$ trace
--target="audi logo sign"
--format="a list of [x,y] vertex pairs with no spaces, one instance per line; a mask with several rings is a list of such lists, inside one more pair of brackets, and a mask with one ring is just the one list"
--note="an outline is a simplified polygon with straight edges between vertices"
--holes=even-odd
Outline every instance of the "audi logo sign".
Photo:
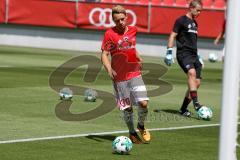
[[[90,11],[89,16],[89,22],[93,25],[99,27],[104,27],[108,28],[114,26],[114,22],[113,21],[111,15],[112,10],[109,8],[102,8],[96,7],[98,8],[94,8]],[[135,13],[131,10],[127,9],[126,11],[128,15],[130,15],[132,18],[132,20],[129,25],[133,26],[136,25],[137,18]]]

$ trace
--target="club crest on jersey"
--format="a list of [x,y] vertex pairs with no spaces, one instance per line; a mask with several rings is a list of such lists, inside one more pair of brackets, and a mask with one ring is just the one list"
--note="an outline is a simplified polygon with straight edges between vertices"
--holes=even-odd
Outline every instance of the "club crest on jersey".
[[104,50],[111,52],[115,51],[116,50],[116,46],[113,41],[109,41],[105,43]]
[[126,36],[127,37],[123,37],[123,40],[127,42],[129,38]]
[[197,34],[198,33],[197,28],[195,23],[191,23],[193,24],[188,24],[188,32]]
[[190,69],[190,65],[188,63],[185,67],[186,69]]
[[118,49],[121,50],[125,50],[133,48],[135,48],[135,46],[133,42],[133,41],[130,40],[128,36],[126,36],[124,37],[118,41]]

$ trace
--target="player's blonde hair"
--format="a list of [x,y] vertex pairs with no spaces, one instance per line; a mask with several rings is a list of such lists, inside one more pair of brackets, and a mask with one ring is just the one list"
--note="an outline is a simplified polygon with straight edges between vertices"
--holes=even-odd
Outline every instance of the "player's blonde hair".
[[112,18],[114,14],[118,14],[122,13],[122,14],[126,15],[126,11],[124,7],[120,5],[117,5],[113,7],[112,10]]
[[189,4],[189,8],[194,8],[198,5],[202,5],[201,6],[203,5],[201,0],[192,0]]

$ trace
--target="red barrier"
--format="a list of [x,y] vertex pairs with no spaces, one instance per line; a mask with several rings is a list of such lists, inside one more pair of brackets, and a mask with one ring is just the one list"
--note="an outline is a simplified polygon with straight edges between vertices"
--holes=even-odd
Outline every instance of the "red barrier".
[[72,28],[75,27],[76,15],[76,6],[75,2],[67,2],[50,0],[10,0],[9,3],[9,17],[8,21],[9,23],[20,24],[25,24],[36,25],[47,26],[68,27]]
[[197,19],[199,27],[199,36],[204,37],[216,37],[222,29],[222,25],[224,20],[224,13],[223,11],[205,10],[203,11],[202,11],[200,16]]
[[185,10],[181,8],[171,8],[152,6],[151,15],[151,25],[150,32],[152,33],[156,33],[169,34],[172,30],[174,23],[177,17],[178,17],[181,15],[185,14]]
[[0,23],[4,23],[5,19],[5,0],[0,0]]
[[[25,24],[46,26],[67,27],[71,28],[76,27],[90,29],[98,29],[102,30],[113,26],[114,24],[111,17],[111,9],[115,4],[93,3],[89,3],[79,2],[77,8],[78,6],[78,13],[76,7],[76,3],[71,1],[43,0],[9,0],[9,18],[7,22],[17,24]],[[128,23],[136,26],[139,32],[155,33],[162,34],[169,34],[177,17],[185,14],[187,10],[186,8],[181,8],[157,6],[151,6],[151,8],[147,5],[123,5],[127,9],[128,17]],[[201,14],[197,20],[199,24],[199,37],[216,37],[221,29],[222,23],[224,19],[224,11],[210,10],[203,10]],[[4,20],[5,13],[4,9],[3,4],[5,0],[0,0],[0,23],[5,21]]]
[[[186,14],[187,10],[186,8],[175,8],[155,7],[156,6],[152,7],[151,18],[151,27],[150,32],[153,33],[158,33],[169,34],[172,30],[175,20],[182,15]],[[224,18],[224,13],[223,11],[209,10],[203,10],[197,20],[199,27],[199,36],[204,37],[216,37],[221,29],[221,26],[223,22]]]
[[[113,26],[114,24],[111,17],[111,8],[115,5],[108,4],[90,3],[92,4],[86,3],[79,3],[79,8],[78,17],[79,15],[78,22],[78,27],[80,28],[101,29],[105,29]],[[126,5],[124,6],[127,11],[128,17],[128,24],[137,26],[139,32],[147,32],[148,30],[148,8],[145,6],[140,6]]]

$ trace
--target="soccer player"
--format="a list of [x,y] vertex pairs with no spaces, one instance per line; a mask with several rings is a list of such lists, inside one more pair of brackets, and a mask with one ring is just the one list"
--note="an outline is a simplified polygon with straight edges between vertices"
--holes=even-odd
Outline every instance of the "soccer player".
[[[217,37],[215,38],[214,43],[216,45],[218,45],[221,39],[224,38],[226,26],[226,10],[225,13],[225,18],[222,25],[221,30]],[[222,53],[222,61],[224,61],[224,56],[225,48],[224,46]]]
[[216,45],[218,45],[221,39],[224,37],[225,32],[226,18],[223,22],[221,30],[217,37],[215,38],[214,43]]
[[172,31],[169,37],[166,56],[164,62],[169,66],[174,62],[172,54],[175,39],[176,39],[177,51],[176,55],[178,63],[182,69],[187,75],[187,82],[188,88],[185,95],[182,105],[179,111],[181,115],[186,116],[190,116],[191,114],[187,108],[190,102],[193,101],[193,104],[196,111],[198,111],[201,106],[198,100],[197,88],[199,88],[200,84],[202,65],[199,59],[197,52],[197,43],[198,25],[195,20],[199,15],[202,9],[202,2],[199,0],[192,0],[189,5],[187,13],[176,20]]
[[[129,130],[130,138],[132,142],[138,144],[143,142],[149,142],[151,138],[149,131],[145,129],[144,122],[148,113],[148,100],[146,88],[141,75],[141,59],[136,49],[136,35],[137,31],[136,27],[127,25],[127,17],[126,10],[122,6],[118,5],[112,8],[112,18],[115,24],[115,27],[108,29],[105,33],[102,43],[102,50],[101,59],[104,66],[108,74],[112,80],[116,98],[117,104],[119,108],[123,113],[124,120]],[[132,105],[138,105],[138,122],[137,127],[142,137],[142,139],[139,137],[134,127],[133,116],[133,110]],[[111,55],[111,60],[109,60],[109,55]]]

